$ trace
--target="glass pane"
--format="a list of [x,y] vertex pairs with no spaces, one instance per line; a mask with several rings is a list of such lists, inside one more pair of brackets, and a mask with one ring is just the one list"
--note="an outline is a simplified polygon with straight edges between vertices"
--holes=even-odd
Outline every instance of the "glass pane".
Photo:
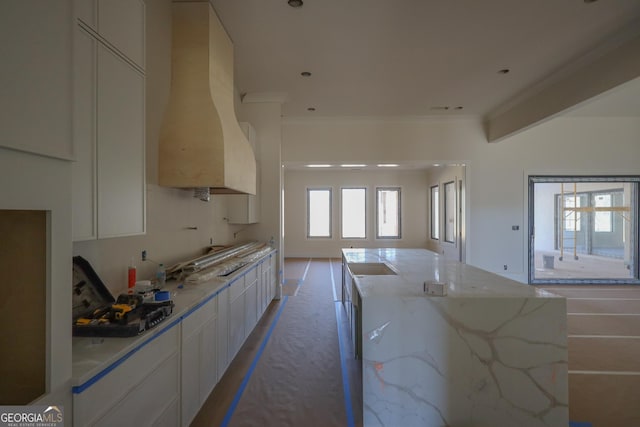
[[455,243],[455,182],[449,182],[444,184],[445,195],[445,210],[444,214],[445,218],[445,241],[451,243]]
[[401,237],[400,226],[400,189],[396,188],[377,188],[377,238],[397,238]]
[[431,238],[438,240],[439,238],[439,187],[434,185],[431,189]]
[[637,200],[639,177],[531,177],[530,182],[530,212],[532,236],[530,247],[531,258],[530,281],[538,283],[546,282],[575,283],[607,281],[634,283],[638,282],[637,253]]
[[313,190],[308,190],[308,237],[331,237],[331,189],[315,189]]
[[362,188],[352,188],[350,189],[342,189],[342,238],[366,238],[366,189]]

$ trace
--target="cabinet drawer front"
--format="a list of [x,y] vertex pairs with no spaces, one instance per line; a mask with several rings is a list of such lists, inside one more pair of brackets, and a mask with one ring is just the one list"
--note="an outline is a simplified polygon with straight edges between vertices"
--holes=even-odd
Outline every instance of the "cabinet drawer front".
[[253,267],[245,273],[244,277],[245,279],[245,288],[246,288],[252,285],[257,280],[258,276],[258,272],[259,266],[254,266],[256,267]]
[[152,372],[166,360],[172,357],[176,357],[179,346],[179,338],[178,327],[174,326],[156,338],[141,347],[127,359],[88,388],[78,394],[74,394],[74,418],[77,425],[90,425],[92,421],[107,415],[106,412],[126,395],[128,391],[139,386]]
[[96,423],[96,426],[110,427],[125,424],[135,426],[143,426],[152,425],[154,416],[163,411],[165,407],[178,397],[178,355],[174,354],[149,375],[144,381],[134,388],[118,404]]
[[217,297],[212,298],[203,305],[187,315],[182,322],[182,329],[183,339],[188,337],[194,333],[206,322],[217,315]]
[[230,286],[229,297],[231,302],[232,302],[244,293],[245,281],[245,277],[241,277],[232,282]]

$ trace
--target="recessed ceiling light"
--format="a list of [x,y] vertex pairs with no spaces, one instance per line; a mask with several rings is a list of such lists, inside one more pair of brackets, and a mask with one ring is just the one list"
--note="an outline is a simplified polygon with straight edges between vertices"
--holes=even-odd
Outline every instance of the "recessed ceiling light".
[[302,73],[301,71],[301,76],[305,77],[309,77],[313,74],[312,73],[307,71],[303,71]]
[[381,167],[388,167],[390,168],[396,167],[400,166],[397,164],[379,164],[376,166]]
[[497,72],[500,74],[508,74],[510,71],[510,69],[506,68],[502,69]]
[[316,111],[316,108],[312,107],[310,107],[306,109],[311,112]]
[[307,164],[306,167],[311,168],[328,168],[332,166],[329,164]]
[[341,164],[340,166],[344,168],[359,168],[366,167],[366,165],[364,164]]
[[437,167],[442,166],[440,164],[436,163],[431,166]]
[[295,8],[300,7],[303,5],[303,0],[288,0],[289,7],[290,6]]

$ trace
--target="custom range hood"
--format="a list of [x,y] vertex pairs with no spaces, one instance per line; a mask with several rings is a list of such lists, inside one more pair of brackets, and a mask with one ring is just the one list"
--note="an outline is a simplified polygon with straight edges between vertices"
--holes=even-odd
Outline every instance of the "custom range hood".
[[209,188],[211,193],[231,193],[256,194],[256,164],[253,151],[235,116],[233,76],[233,45],[208,1],[174,2],[172,6],[172,75],[170,97],[161,130],[159,145],[159,185],[180,188]]

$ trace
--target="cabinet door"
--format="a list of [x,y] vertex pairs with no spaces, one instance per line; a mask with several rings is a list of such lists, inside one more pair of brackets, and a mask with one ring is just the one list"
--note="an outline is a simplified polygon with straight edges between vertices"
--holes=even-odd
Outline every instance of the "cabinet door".
[[[229,316],[229,361],[233,360],[233,359],[244,342],[245,336],[245,304],[244,293],[243,293],[231,302]],[[231,286],[241,286],[241,284],[235,284]]]
[[89,27],[95,31],[97,31],[97,7],[96,0],[74,0],[74,9],[76,18],[81,21]]
[[103,37],[111,44],[131,60],[143,69],[145,68],[145,3],[141,0],[98,0],[98,32]]
[[[199,383],[200,336],[201,328],[182,341],[181,356],[181,396],[182,418],[182,425],[188,425],[193,419],[200,408]],[[183,331],[183,335],[187,331]]]
[[246,335],[250,334],[257,322],[257,280],[255,280],[246,288],[245,295],[245,323]]
[[200,380],[200,403],[203,403],[216,385],[218,379],[217,372],[217,317],[212,317],[203,325],[201,336]]
[[76,161],[72,163],[72,217],[73,237],[74,241],[94,239],[97,237],[96,182],[96,81],[97,74],[96,69],[97,41],[81,28],[76,26],[74,37],[75,58],[74,69],[74,133]]
[[0,75],[2,85],[0,99],[0,146],[43,155],[69,160],[74,158],[72,122],[73,107],[72,90],[73,81],[72,62],[72,3],[64,0],[51,1],[21,0],[21,1],[0,1],[0,37],[2,41]]
[[145,104],[144,77],[123,60],[103,46],[98,45],[98,75],[97,98],[98,118],[97,122],[98,170],[98,227],[99,237],[111,237],[141,234],[145,233],[145,177],[144,168]]
[[251,224],[259,222],[259,200],[256,195],[229,195],[228,199],[228,208],[227,216],[229,224]]
[[229,293],[228,288],[226,288],[219,293],[216,299],[218,304],[217,339],[217,350],[218,378],[221,378],[227,369],[229,362],[229,348],[228,344],[229,338]]

